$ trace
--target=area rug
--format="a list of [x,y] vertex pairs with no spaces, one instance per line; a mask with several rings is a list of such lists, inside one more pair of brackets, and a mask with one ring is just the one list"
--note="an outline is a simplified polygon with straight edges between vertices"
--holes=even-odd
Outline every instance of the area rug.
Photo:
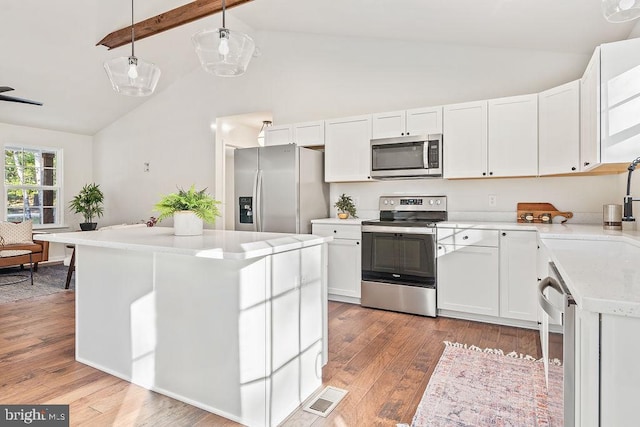
[[[19,267],[6,268],[0,269],[0,283],[3,283],[2,278],[11,275],[24,275],[27,279],[22,282],[14,284],[0,286],[0,304],[12,302],[29,298],[37,297],[58,292],[70,291],[65,289],[66,278],[68,270],[68,267],[61,264],[55,264],[53,265],[40,265],[37,272],[33,272],[34,284],[32,287],[28,278],[29,272],[28,267],[21,271]],[[70,290],[74,289],[75,283],[75,277],[71,277]]]
[[512,353],[505,355],[502,350],[486,349],[454,343],[445,342],[446,347],[427,386],[412,423],[412,427],[467,426],[546,426],[555,427],[563,425],[562,367],[556,359],[549,365],[549,392],[546,387],[543,361],[528,356]]

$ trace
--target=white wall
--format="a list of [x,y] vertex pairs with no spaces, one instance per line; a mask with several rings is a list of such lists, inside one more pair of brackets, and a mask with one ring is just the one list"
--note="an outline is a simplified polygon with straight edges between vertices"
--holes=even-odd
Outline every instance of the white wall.
[[[106,194],[107,223],[136,222],[151,215],[153,205],[161,194],[174,191],[176,185],[215,188],[215,136],[209,125],[219,117],[261,111],[272,111],[275,125],[289,123],[538,92],[581,77],[590,56],[549,52],[331,37],[281,33],[263,33],[256,36],[262,56],[252,60],[247,73],[239,78],[219,78],[197,69],[162,92],[152,96],[149,101],[95,135],[94,160],[95,179],[103,184]],[[621,195],[620,179],[613,177],[591,177],[472,181],[439,181],[430,184],[405,182],[341,185],[332,185],[332,199],[343,189],[358,193],[367,209],[373,209],[377,196],[386,191],[431,193],[444,192],[450,196],[451,210],[488,211],[487,194],[497,194],[499,211],[514,212],[517,201],[546,201],[554,203],[558,209],[594,214],[601,211],[601,203],[612,203],[611,190]],[[151,171],[143,174],[142,167],[144,161],[151,162]]]
[[[74,214],[68,209],[69,202],[80,190],[82,186],[93,181],[93,172],[92,163],[93,153],[91,136],[6,124],[0,122],[0,142],[3,147],[8,144],[14,144],[28,146],[59,148],[63,149],[63,191],[61,195],[61,205],[64,224],[72,230],[79,229],[78,223],[82,221],[82,217]],[[64,247],[60,245],[51,245],[50,259],[64,259]],[[4,196],[0,200],[0,209],[4,213]],[[2,190],[4,194],[4,180],[2,180]]]

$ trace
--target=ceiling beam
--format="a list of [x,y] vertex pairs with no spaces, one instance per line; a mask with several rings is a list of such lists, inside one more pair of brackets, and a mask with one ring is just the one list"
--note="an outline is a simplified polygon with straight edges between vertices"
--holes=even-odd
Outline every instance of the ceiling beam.
[[[143,39],[159,33],[194,21],[221,11],[222,9],[222,0],[196,0],[190,3],[136,23],[134,24],[135,36],[135,40]],[[113,32],[107,35],[95,45],[97,46],[102,45],[110,49],[126,45],[131,43],[131,25]],[[253,0],[226,0],[225,6],[226,10]]]

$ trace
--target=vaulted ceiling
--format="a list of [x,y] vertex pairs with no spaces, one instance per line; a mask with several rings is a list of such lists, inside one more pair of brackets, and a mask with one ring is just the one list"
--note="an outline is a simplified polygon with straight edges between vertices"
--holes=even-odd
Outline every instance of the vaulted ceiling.
[[[249,32],[276,31],[350,37],[381,38],[438,43],[555,51],[588,55],[598,44],[627,38],[636,23],[612,24],[605,21],[600,10],[600,0],[268,0],[254,0],[227,11],[228,28],[239,25],[254,30]],[[129,56],[129,45],[111,50],[95,45],[107,34],[130,24],[130,0],[64,0],[50,1],[28,0],[0,0],[2,23],[0,27],[0,86],[13,86],[13,96],[41,101],[44,107],[0,101],[0,122],[61,130],[91,135],[144,102],[147,98],[131,98],[118,95],[112,91],[102,65],[105,60],[117,56]],[[197,67],[198,63],[190,38],[198,29],[220,26],[220,13],[136,42],[136,53],[146,60],[157,63],[163,70],[158,92]],[[188,3],[184,0],[136,0],[135,7],[136,22]]]

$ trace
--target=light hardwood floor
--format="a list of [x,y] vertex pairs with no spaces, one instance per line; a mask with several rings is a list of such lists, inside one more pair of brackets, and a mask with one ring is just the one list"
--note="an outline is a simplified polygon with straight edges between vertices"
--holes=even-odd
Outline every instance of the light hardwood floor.
[[[364,308],[349,304],[329,302],[329,361],[323,371],[323,383],[348,390],[348,394],[326,419],[299,410],[285,423],[290,426],[394,426],[397,422],[410,423],[425,388],[447,340],[541,356],[536,331],[444,318],[430,318]],[[0,305],[0,404],[70,404],[71,426],[234,426],[238,424],[178,401],[144,389],[74,361],[74,292],[65,292],[47,296]],[[552,337],[552,357],[558,357],[560,337]]]

